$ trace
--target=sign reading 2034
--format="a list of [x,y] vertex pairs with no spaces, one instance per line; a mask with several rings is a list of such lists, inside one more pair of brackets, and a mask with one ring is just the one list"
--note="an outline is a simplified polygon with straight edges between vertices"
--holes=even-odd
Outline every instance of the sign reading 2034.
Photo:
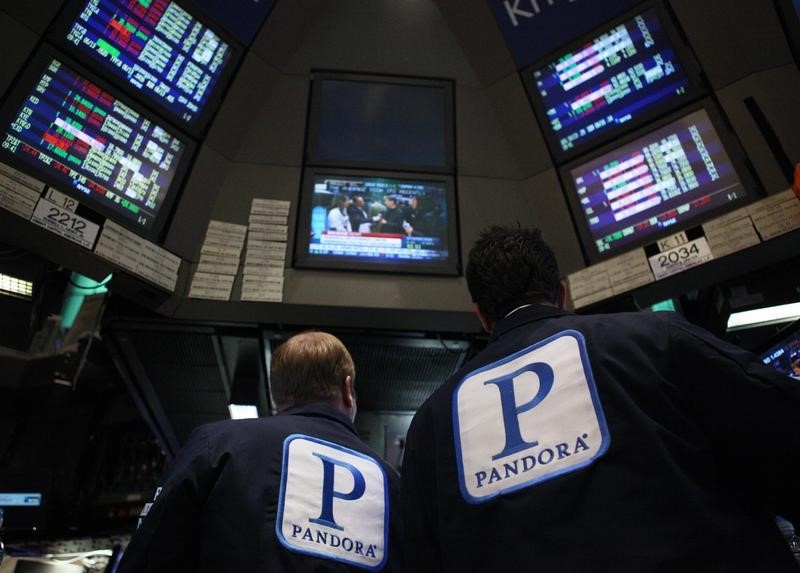
[[596,389],[582,334],[575,331],[565,331],[469,374],[460,382],[453,395],[453,423],[461,493],[468,503],[483,503],[499,495],[531,486],[548,479],[578,470],[592,463],[608,449],[610,438]]

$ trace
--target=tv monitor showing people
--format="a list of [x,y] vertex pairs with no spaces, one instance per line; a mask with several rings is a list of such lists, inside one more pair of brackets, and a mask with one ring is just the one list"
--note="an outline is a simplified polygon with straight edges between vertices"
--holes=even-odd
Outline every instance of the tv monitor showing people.
[[454,195],[452,178],[434,176],[404,177],[373,176],[315,171],[307,176],[299,229],[303,237],[298,243],[296,262],[298,266],[384,270],[450,274],[457,271],[456,243],[453,212]]

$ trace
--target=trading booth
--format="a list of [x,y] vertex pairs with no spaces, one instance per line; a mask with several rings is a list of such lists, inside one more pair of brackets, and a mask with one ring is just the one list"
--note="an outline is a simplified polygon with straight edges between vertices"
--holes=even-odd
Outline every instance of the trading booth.
[[9,555],[0,571],[33,571],[49,559],[53,571],[112,571],[159,479],[193,429],[208,422],[236,417],[271,417],[269,362],[273,351],[291,335],[313,328],[334,333],[347,345],[357,366],[359,397],[358,429],[365,442],[398,468],[412,415],[436,388],[488,342],[468,295],[464,271],[470,247],[482,229],[492,224],[538,226],[557,255],[573,313],[673,311],[800,379],[800,188],[792,189],[800,147],[800,2],[796,0],[619,0],[596,2],[589,0],[303,0],[35,0],[0,7],[0,395],[0,536]]

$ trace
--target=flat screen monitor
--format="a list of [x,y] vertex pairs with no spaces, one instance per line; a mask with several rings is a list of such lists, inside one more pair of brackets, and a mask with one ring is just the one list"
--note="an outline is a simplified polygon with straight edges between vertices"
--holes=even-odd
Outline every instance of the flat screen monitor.
[[305,165],[454,173],[453,84],[448,80],[439,80],[315,72],[312,77],[312,91],[309,115]]
[[603,149],[589,159],[578,160],[561,168],[561,174],[584,247],[590,260],[616,255],[627,248],[647,244],[753,199],[754,184],[742,162],[743,155],[736,141],[726,130],[722,120],[709,101],[691,111],[683,110],[660,123],[658,127],[628,140],[622,145]]
[[295,252],[295,266],[303,268],[325,268],[341,270],[388,271],[406,273],[457,275],[459,271],[459,256],[454,181],[452,177],[423,174],[392,175],[340,170],[307,168],[304,175]]
[[50,37],[56,44],[103,75],[143,103],[156,109],[182,129],[196,136],[201,133],[218,104],[223,91],[235,68],[241,49],[217,27],[204,22],[173,0],[70,0],[53,27]]
[[779,332],[776,338],[770,341],[769,346],[760,356],[763,363],[774,368],[778,371],[786,375],[800,380],[800,321],[796,321]]
[[160,231],[193,152],[194,145],[189,139],[145,113],[131,102],[55,51],[44,46],[35,56],[0,111],[0,158],[61,191],[71,195],[87,206],[145,236],[154,237]]
[[651,5],[604,26],[601,30],[582,40],[523,70],[522,75],[546,139],[557,162],[573,157],[617,136],[623,131],[632,129],[690,101],[701,93],[701,83],[697,69],[669,25],[671,19],[662,8]]

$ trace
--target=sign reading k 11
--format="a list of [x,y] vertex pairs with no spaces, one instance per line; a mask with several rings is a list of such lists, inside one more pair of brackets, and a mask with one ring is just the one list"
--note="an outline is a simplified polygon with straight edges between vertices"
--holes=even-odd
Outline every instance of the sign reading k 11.
[[467,503],[482,503],[496,496],[530,486],[542,481],[583,468],[606,452],[610,439],[589,363],[583,336],[577,331],[564,331],[554,336],[474,372],[461,381],[453,396],[454,434],[461,492]]
[[639,0],[540,0],[490,0],[491,6],[506,43],[513,55],[519,69],[574,40],[630,7],[640,2]]
[[296,434],[288,437],[284,441],[283,464],[276,531],[279,540],[287,549],[372,570],[381,570],[388,556],[388,520],[389,516],[387,478],[381,466],[369,456],[317,438]]

